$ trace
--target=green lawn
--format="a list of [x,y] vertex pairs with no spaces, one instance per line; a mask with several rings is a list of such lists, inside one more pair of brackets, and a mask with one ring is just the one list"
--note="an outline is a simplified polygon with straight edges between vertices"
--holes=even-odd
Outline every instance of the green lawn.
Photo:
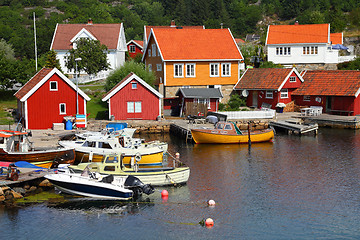
[[5,125],[12,124],[15,122],[10,112],[17,108],[17,101],[15,97],[13,96],[14,92],[12,91],[0,91],[0,125]]
[[87,104],[87,113],[91,115],[88,116],[89,119],[108,120],[108,109],[107,102],[102,102],[102,98],[105,93],[104,91],[104,87],[101,85],[94,85],[88,86],[84,85],[86,86],[81,86],[80,89],[84,91],[91,99]]

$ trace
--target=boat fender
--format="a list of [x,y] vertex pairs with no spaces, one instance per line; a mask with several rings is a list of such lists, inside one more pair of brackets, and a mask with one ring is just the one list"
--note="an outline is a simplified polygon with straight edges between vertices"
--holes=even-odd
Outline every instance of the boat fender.
[[135,157],[136,163],[140,161],[141,159],[141,155],[138,151],[135,155]]

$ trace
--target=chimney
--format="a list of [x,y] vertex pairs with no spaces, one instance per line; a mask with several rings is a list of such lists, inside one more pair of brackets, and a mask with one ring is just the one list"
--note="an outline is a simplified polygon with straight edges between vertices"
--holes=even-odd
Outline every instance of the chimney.
[[89,25],[93,25],[92,19],[90,17],[87,24]]
[[223,23],[220,23],[221,27],[222,30],[223,28]]
[[171,23],[170,27],[176,27],[175,20],[172,20]]
[[299,22],[297,21],[295,21],[294,25],[299,25]]

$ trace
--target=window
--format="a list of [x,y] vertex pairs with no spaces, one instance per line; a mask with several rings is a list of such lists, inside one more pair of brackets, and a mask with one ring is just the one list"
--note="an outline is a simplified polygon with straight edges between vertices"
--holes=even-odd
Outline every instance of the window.
[[156,44],[152,44],[152,56],[155,57],[156,55]]
[[222,63],[221,66],[222,75],[223,77],[227,77],[231,76],[231,64],[229,63]]
[[64,103],[60,103],[59,105],[60,111],[60,115],[62,115],[66,114],[66,104]]
[[148,49],[148,57],[151,57],[151,49]]
[[99,142],[99,148],[112,149],[112,148],[109,143],[103,142]]
[[219,77],[219,63],[211,63],[210,66],[210,77]]
[[288,98],[288,89],[282,89],[281,92],[280,98]]
[[230,124],[226,124],[224,129],[227,130],[232,130],[232,128]]
[[305,95],[304,97],[303,95],[303,101],[310,101],[310,96]]
[[95,148],[96,146],[96,142],[90,141],[91,142],[85,141],[83,145],[81,146],[86,147],[90,147]]
[[183,74],[183,64],[174,64],[174,77],[181,77],[185,76]]
[[148,67],[149,72],[153,71],[152,70],[152,64],[149,64]]
[[195,77],[195,64],[186,64],[186,77]]
[[157,70],[158,71],[162,71],[162,65],[160,64],[156,64]]
[[110,156],[106,157],[105,163],[118,163],[118,157],[116,156]]
[[137,89],[137,83],[136,82],[132,82],[131,85],[132,85],[132,89]]
[[291,55],[291,48],[289,47],[276,47],[276,55]]
[[289,82],[296,82],[296,77],[292,76],[289,78]]
[[308,47],[303,47],[303,55],[317,55],[318,53],[318,46],[306,46]]
[[208,109],[210,109],[210,99],[204,99],[206,98],[198,99],[194,98],[194,103],[205,104],[207,105]]
[[141,113],[142,109],[142,104],[139,100],[138,102],[127,102],[127,113]]
[[273,91],[266,91],[266,95],[265,98],[269,99],[273,99]]
[[131,53],[135,53],[136,49],[135,45],[130,45],[129,48],[129,52]]
[[57,91],[58,90],[57,81],[50,81],[50,91]]

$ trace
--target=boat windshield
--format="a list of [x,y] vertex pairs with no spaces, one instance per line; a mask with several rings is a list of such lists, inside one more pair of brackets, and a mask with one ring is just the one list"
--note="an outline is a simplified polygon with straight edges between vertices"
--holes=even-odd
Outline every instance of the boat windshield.
[[89,141],[85,141],[83,145],[81,146],[86,147],[96,147],[96,142]]
[[105,160],[105,163],[118,163],[118,161],[119,157],[117,156],[107,156]]
[[105,142],[99,142],[99,148],[112,149],[112,148],[109,143]]
[[223,123],[219,123],[216,125],[216,129],[223,129],[225,124]]

